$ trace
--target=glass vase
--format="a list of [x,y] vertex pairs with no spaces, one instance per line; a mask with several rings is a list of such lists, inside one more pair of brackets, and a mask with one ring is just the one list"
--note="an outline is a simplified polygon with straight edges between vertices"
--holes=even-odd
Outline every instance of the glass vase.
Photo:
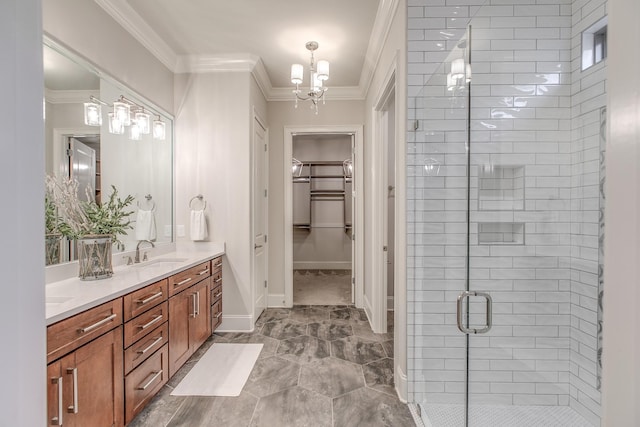
[[45,234],[45,265],[52,265],[60,263],[61,252],[60,248],[61,244],[61,235],[53,233],[51,234]]
[[108,278],[113,275],[112,260],[112,235],[89,235],[77,240],[78,248],[79,276],[80,280],[95,280]]

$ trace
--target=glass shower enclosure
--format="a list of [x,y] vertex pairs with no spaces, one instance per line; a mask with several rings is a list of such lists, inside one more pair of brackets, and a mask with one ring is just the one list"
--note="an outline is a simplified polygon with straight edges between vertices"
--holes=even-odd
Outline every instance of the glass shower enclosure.
[[[604,150],[605,98],[593,95],[584,81],[604,84],[604,65],[590,71],[581,70],[571,19],[554,21],[557,28],[535,14],[549,14],[548,7],[510,5],[511,17],[520,13],[523,19],[497,19],[495,6],[480,7],[461,38],[453,43],[446,59],[430,77],[414,101],[416,123],[408,153],[409,266],[409,399],[417,404],[426,426],[600,426],[600,370],[601,338]],[[519,28],[527,22],[546,28]]]

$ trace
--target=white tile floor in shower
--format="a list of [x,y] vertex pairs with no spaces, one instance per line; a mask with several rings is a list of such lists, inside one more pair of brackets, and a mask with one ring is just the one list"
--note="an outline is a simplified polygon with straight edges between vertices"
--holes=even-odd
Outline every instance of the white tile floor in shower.
[[[564,406],[560,407],[546,406],[474,406],[470,407],[470,416],[469,427],[594,427],[570,407]],[[434,404],[420,405],[422,418],[425,427],[464,427],[464,407],[460,405]]]

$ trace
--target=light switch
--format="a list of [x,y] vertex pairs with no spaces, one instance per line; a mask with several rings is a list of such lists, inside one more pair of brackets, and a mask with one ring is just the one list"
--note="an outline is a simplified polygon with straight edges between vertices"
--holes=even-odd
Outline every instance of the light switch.
[[164,228],[164,237],[171,237],[172,229],[171,225],[165,225]]
[[185,235],[185,226],[183,225],[177,225],[177,236],[180,237],[184,237]]

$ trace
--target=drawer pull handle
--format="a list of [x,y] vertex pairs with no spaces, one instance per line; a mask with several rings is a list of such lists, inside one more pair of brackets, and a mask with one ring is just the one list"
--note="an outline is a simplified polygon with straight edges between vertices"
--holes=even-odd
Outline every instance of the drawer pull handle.
[[160,371],[151,372],[152,377],[142,386],[141,387],[137,387],[137,390],[146,390],[156,379],[162,375],[163,371],[159,370]]
[[222,261],[219,262],[214,265],[215,268],[221,267],[222,265]]
[[222,312],[219,312],[218,314],[214,316],[217,320],[222,314]]
[[214,294],[214,298],[216,298],[216,299],[220,297],[222,295],[222,291],[218,292],[215,296]]
[[141,300],[137,300],[136,303],[142,305],[146,304],[155,299],[162,296],[163,294],[163,292],[161,291],[157,293],[149,296],[149,297],[146,298]]
[[77,368],[67,368],[67,374],[72,375],[73,381],[73,405],[68,407],[68,412],[76,414],[78,413],[78,389],[77,372]]
[[197,315],[197,311],[196,293],[194,293],[189,296],[192,298],[192,312],[190,315],[190,317],[195,318]]
[[137,351],[138,354],[143,355],[151,349],[157,344],[163,340],[163,336],[160,336],[155,339],[154,339],[152,343],[145,348]]
[[198,276],[205,275],[203,274],[208,274],[209,272],[209,268],[207,268],[202,271],[198,273]]
[[146,329],[159,321],[163,318],[163,315],[161,314],[159,315],[157,315],[153,316],[153,319],[147,323],[143,325],[140,325],[137,327],[143,330]]
[[89,326],[81,328],[78,329],[78,332],[82,333],[86,333],[91,331],[109,322],[117,317],[117,314],[114,313],[107,317]]
[[199,291],[197,292],[196,293],[196,315],[197,317],[200,313],[200,295]]
[[54,425],[62,426],[63,424],[63,380],[62,376],[57,378],[52,378],[52,383],[57,384],[58,388],[58,412],[57,416],[51,419],[51,424]]
[[176,282],[176,286],[180,286],[187,283],[193,279],[190,277],[187,278],[177,283]]
[[220,283],[222,280],[221,276],[220,278],[214,280],[214,283]]

